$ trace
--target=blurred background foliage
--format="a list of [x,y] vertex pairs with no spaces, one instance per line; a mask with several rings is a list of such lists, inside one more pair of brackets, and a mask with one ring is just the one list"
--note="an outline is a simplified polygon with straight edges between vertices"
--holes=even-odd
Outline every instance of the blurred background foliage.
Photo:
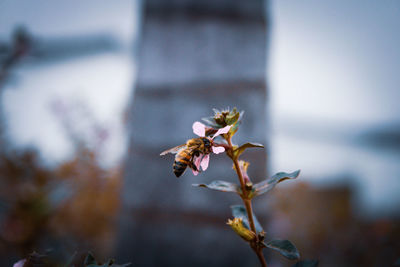
[[1,213],[0,244],[2,257],[13,255],[20,257],[28,256],[32,251],[55,251],[59,254],[63,254],[60,260],[71,255],[76,251],[82,252],[92,250],[105,257],[112,251],[116,228],[116,216],[120,208],[121,173],[119,169],[103,169],[97,161],[95,153],[83,147],[79,147],[73,159],[53,168],[44,167],[38,159],[37,153],[33,150],[13,152],[5,152],[1,155],[0,170],[1,184],[0,189]]

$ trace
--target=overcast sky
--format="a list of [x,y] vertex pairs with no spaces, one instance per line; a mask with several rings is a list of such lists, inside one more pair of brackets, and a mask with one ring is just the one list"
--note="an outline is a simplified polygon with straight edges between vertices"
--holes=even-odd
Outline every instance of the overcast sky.
[[269,77],[271,83],[272,109],[276,116],[313,117],[353,123],[375,123],[400,121],[400,37],[400,0],[351,0],[322,1],[316,0],[288,1],[272,0],[271,6],[272,26],[272,44],[270,52]]

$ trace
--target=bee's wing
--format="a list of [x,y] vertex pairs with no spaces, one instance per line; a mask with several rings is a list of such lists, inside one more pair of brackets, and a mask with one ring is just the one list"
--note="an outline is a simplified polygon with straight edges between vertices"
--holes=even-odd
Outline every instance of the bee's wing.
[[169,153],[175,154],[180,151],[180,150],[186,146],[186,144],[182,144],[182,145],[177,146],[162,152],[160,155],[161,156],[165,155]]

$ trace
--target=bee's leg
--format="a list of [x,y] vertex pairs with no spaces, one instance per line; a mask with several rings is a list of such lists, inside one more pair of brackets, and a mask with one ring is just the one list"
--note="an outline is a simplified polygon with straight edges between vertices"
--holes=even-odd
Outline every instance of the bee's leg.
[[189,167],[195,171],[199,171],[193,162],[193,160],[189,163]]

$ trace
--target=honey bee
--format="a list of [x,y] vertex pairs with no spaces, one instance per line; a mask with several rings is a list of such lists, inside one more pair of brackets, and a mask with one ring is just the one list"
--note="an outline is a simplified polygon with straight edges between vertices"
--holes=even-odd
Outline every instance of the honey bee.
[[167,150],[161,153],[160,157],[169,153],[176,154],[175,159],[173,166],[173,171],[176,177],[180,177],[184,172],[188,166],[195,171],[199,171],[193,162],[194,158],[200,156],[200,154],[207,154],[211,153],[212,143],[212,139],[207,137],[197,137],[199,138],[194,138],[187,141],[186,143]]

